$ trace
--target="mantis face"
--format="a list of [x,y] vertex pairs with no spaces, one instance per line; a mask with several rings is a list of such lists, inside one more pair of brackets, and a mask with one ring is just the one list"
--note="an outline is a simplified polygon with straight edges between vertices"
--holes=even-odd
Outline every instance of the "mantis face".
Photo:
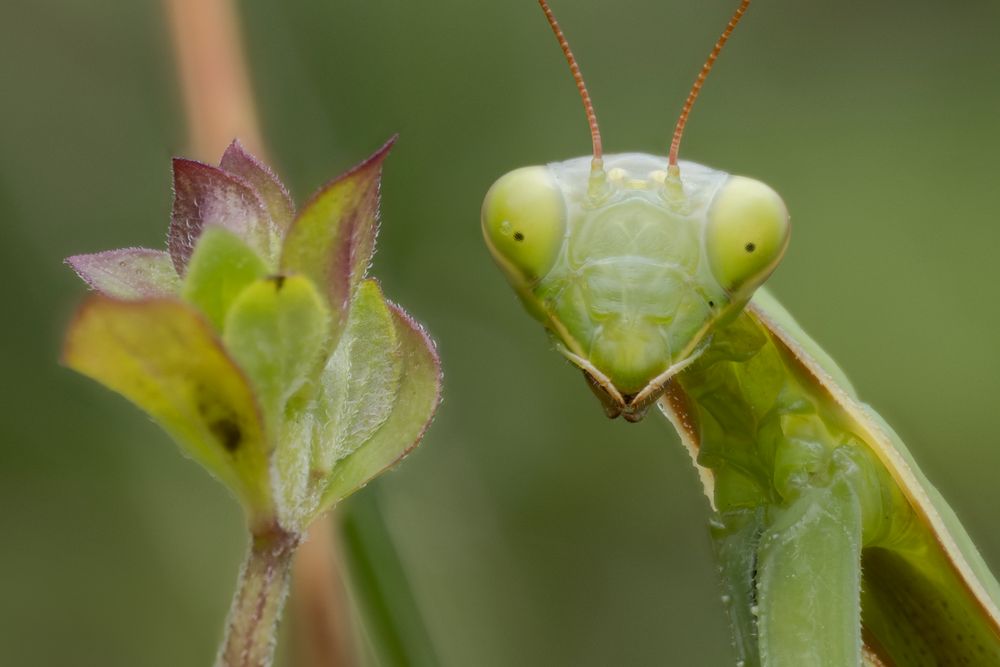
[[685,162],[670,170],[667,158],[631,153],[604,156],[602,165],[586,158],[515,170],[501,177],[489,190],[482,209],[482,227],[489,250],[531,314],[546,327],[561,353],[582,370],[610,416],[637,421],[662,393],[668,380],[692,361],[708,346],[714,329],[732,319],[777,266],[788,242],[790,229],[785,204],[771,188],[760,182]]

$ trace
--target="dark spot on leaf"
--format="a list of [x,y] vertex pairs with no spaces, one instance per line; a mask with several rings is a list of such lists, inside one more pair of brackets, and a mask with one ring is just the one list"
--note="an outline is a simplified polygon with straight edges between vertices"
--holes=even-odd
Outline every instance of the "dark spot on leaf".
[[276,291],[280,291],[283,287],[287,276],[281,275],[274,275],[267,278],[274,283]]
[[756,247],[756,245],[752,242],[748,242],[745,246],[745,248],[746,252],[751,253],[755,251]]
[[212,433],[228,452],[235,452],[239,447],[241,442],[242,434],[240,427],[234,420],[227,418],[222,418],[209,423],[209,428]]
[[524,235],[522,232],[518,231],[519,232],[515,232],[513,237],[515,241],[516,241],[520,242],[524,240]]
[[194,387],[197,394],[197,409],[212,435],[228,452],[233,453],[240,447],[243,436],[239,418],[232,408],[216,398],[209,388],[198,382]]

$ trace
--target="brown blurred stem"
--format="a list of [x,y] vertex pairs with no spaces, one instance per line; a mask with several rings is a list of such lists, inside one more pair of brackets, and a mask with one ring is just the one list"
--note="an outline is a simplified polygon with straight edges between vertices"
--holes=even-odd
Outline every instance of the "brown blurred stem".
[[[199,159],[215,162],[233,139],[238,137],[249,150],[263,157],[265,152],[241,41],[237,13],[232,0],[165,0],[188,128],[189,150]],[[293,575],[293,614],[300,626],[296,634],[300,667],[346,667],[355,664],[346,628],[347,604],[337,562],[332,519],[325,515],[310,528],[310,536],[297,551]],[[262,563],[255,539],[246,566],[248,571]],[[273,566],[284,567],[287,574],[288,563],[271,562]],[[276,580],[287,587],[287,575]]]
[[297,553],[293,572],[292,591],[294,624],[295,664],[299,667],[340,667],[357,664],[351,653],[351,632],[347,611],[347,596],[340,569],[335,566],[339,561],[332,512],[318,518],[310,527],[307,540]]
[[243,53],[236,10],[231,0],[165,0],[187,121],[190,148],[199,159],[216,161],[233,138],[238,137],[253,153],[261,154],[263,148],[248,74]]

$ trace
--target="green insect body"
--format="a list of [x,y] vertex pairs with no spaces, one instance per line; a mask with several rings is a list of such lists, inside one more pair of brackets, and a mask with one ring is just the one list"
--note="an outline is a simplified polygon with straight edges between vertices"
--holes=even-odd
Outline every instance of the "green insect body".
[[[693,457],[713,511],[712,528],[739,664],[790,667],[872,665],[1000,665],[1000,588],[953,512],[918,469],[900,439],[875,412],[859,401],[845,374],[761,286],[783,256],[790,234],[788,214],[779,196],[763,183],[685,162],[671,160],[646,154],[603,155],[589,105],[595,139],[595,157],[519,169],[499,178],[485,198],[481,223],[489,249],[529,312],[544,325],[562,354],[581,369],[610,416],[637,422],[656,401]],[[544,0],[540,0],[573,68],[576,64]]]

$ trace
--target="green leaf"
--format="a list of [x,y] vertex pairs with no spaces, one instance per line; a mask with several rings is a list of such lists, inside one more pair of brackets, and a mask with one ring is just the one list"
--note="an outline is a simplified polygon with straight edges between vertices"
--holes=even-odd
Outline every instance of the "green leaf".
[[358,449],[389,417],[399,389],[402,361],[392,315],[375,281],[365,281],[360,286],[351,309],[350,318],[337,347],[320,370],[315,390],[305,401],[296,396],[298,405],[289,407],[275,459],[275,468],[280,485],[279,495],[284,526],[305,526],[318,511],[327,480],[336,463]]
[[401,308],[390,303],[388,307],[391,314],[397,342],[396,354],[400,357],[402,365],[399,386],[386,419],[355,451],[336,463],[326,482],[319,511],[325,510],[360,488],[381,472],[395,464],[418,444],[430,422],[440,400],[441,377],[440,362],[433,343],[421,326],[411,319]]
[[336,463],[353,453],[383,425],[392,411],[400,385],[403,363],[393,316],[377,283],[367,279],[361,285],[352,307],[349,321],[336,350],[329,360],[320,378],[321,391],[316,411],[318,421],[326,426],[320,430],[313,466],[324,476],[328,475]]
[[180,280],[168,253],[144,248],[128,248],[89,254],[75,255],[66,259],[66,263],[93,289],[108,296],[126,299],[175,295],[180,289]]
[[366,160],[321,189],[301,211],[288,231],[283,246],[281,260],[282,269],[305,274],[317,284],[326,296],[334,316],[332,323],[334,330],[340,330],[345,324],[348,309],[356,287],[364,277],[373,254],[378,221],[379,190],[383,162],[393,143],[393,138]]
[[222,330],[228,310],[242,291],[252,283],[268,274],[268,269],[261,257],[233,232],[215,225],[210,225],[204,229],[188,265],[181,292],[183,298],[197,307],[206,317],[216,330]]
[[226,317],[223,338],[227,349],[250,379],[269,424],[274,428],[281,423],[285,406],[291,396],[305,384],[316,367],[328,332],[328,312],[323,300],[311,282],[303,276],[277,276],[259,280],[243,290],[232,304]]
[[63,360],[66,365],[121,394],[148,413],[176,440],[182,449],[228,486],[240,498],[253,524],[262,525],[275,518],[269,480],[269,446],[264,422],[248,380],[222,347],[206,321],[192,307],[172,298],[125,301],[94,295],[81,308],[66,335]]

